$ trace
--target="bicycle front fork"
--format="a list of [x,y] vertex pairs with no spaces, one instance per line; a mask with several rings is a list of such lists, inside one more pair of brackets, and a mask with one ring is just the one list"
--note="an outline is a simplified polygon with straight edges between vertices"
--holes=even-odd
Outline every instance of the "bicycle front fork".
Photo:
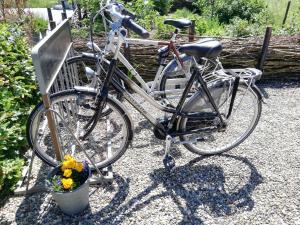
[[86,133],[82,136],[80,138],[81,140],[85,140],[90,134],[93,130],[97,124],[97,122],[105,107],[108,94],[109,86],[111,82],[113,74],[114,74],[117,62],[117,60],[113,59],[112,59],[110,63],[109,69],[107,75],[107,76],[101,88],[100,96],[97,99],[96,104],[96,108],[95,113],[92,117],[84,127],[84,129],[87,129]]

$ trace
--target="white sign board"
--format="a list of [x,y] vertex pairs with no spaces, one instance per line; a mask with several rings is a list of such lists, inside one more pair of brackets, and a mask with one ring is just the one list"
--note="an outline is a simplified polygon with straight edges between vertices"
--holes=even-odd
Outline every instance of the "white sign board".
[[40,92],[43,94],[48,94],[51,87],[63,64],[67,56],[72,44],[71,39],[70,25],[68,20],[65,20],[60,24],[49,34],[32,49],[32,57],[38,82],[39,84]]

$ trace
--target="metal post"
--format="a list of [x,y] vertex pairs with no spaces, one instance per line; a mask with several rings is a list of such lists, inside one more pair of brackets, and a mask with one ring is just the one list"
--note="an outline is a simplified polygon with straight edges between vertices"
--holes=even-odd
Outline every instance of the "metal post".
[[257,68],[257,69],[262,70],[263,70],[263,66],[266,59],[266,57],[268,52],[268,48],[269,46],[272,33],[272,27],[267,27],[266,30],[263,44],[260,56],[258,61]]
[[53,21],[53,18],[51,8],[47,8],[48,18],[50,27],[50,31],[51,30],[55,29],[56,25],[55,21]]
[[[47,111],[46,114],[48,122],[48,126],[50,131],[51,137],[53,144],[55,152],[56,157],[58,161],[62,161],[62,156],[61,147],[59,143],[59,140],[55,123],[53,115],[51,111]],[[46,109],[50,109],[51,105],[51,102],[48,94],[46,94],[42,96],[42,97],[45,108]]]
[[62,19],[64,19],[62,20],[67,19],[66,8],[65,0],[62,0],[61,2],[63,11],[62,14]]
[[285,15],[283,20],[282,27],[283,27],[286,21],[289,11],[291,3],[291,1],[289,1],[286,9]]
[[192,24],[190,28],[189,29],[189,42],[193,42],[194,41],[195,29],[195,20],[190,21],[192,22]]

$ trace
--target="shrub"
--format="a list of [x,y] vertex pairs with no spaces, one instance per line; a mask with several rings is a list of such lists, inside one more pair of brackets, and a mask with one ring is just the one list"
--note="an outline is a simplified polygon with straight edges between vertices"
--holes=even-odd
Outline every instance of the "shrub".
[[40,17],[32,17],[30,23],[31,21],[32,27],[32,31],[36,33],[43,32],[48,28],[48,21]]
[[238,17],[234,17],[236,18],[232,19],[230,24],[228,25],[227,26],[227,31],[230,35],[231,36],[249,36],[251,33],[250,25],[248,21],[246,20],[241,19]]
[[154,5],[154,9],[157,11],[162,15],[167,15],[169,13],[173,3],[173,0],[152,0]]
[[23,34],[20,29],[20,28],[15,25],[0,24],[0,101],[0,171],[0,189],[5,189],[5,191],[11,189],[19,177],[23,161],[21,158],[21,153],[25,148],[27,144],[25,138],[25,125],[31,106],[36,104],[38,100],[37,88],[35,84],[33,73],[33,67],[29,53],[29,49]]
[[197,7],[200,14],[205,16],[212,15],[218,18],[219,22],[228,24],[233,18],[238,17],[242,19],[248,20],[252,20],[254,16],[262,11],[266,6],[263,0],[197,0],[192,4]]
[[137,18],[136,20],[138,24],[146,28],[147,29],[152,30],[154,24],[157,17],[159,17],[159,13],[155,10],[155,7],[153,1],[150,0],[145,3],[145,1],[143,0],[134,0],[127,4],[126,5],[127,10],[128,9],[135,14],[136,14]]
[[261,0],[225,0],[218,0],[216,4],[215,5],[215,12],[214,14],[218,16],[220,22],[222,23],[226,23],[228,24],[233,18],[237,17],[244,20],[252,21],[255,15],[261,12],[266,7],[265,3]]

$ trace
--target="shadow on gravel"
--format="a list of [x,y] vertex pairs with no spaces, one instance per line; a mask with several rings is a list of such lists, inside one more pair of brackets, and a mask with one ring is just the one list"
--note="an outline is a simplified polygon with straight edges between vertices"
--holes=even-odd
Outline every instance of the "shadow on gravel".
[[[210,157],[199,157],[191,161],[184,166],[176,167],[172,174],[168,173],[164,168],[156,169],[150,175],[151,181],[148,186],[141,192],[136,194],[134,197],[128,198],[130,187],[130,180],[115,174],[115,178],[113,184],[99,187],[105,189],[106,192],[114,194],[113,198],[105,205],[94,199],[92,203],[93,210],[89,207],[80,214],[72,217],[63,214],[51,199],[46,200],[46,194],[42,194],[26,197],[17,211],[15,220],[17,224],[110,224],[118,225],[135,216],[139,212],[156,200],[162,200],[161,204],[165,204],[164,199],[170,199],[181,214],[181,220],[176,224],[203,224],[199,209],[214,217],[228,216],[240,212],[253,210],[255,203],[251,196],[253,191],[262,181],[262,177],[252,163],[246,158],[225,154],[224,155],[214,156],[219,165],[208,163],[205,161]],[[231,162],[234,167],[230,168],[231,172],[226,174],[221,166],[224,163]],[[97,189],[89,193],[92,195],[97,192]],[[231,181],[231,177],[235,179],[235,182]]]
[[[138,149],[140,148],[144,148],[149,146],[162,146],[162,149],[157,151],[154,151],[152,155],[158,157],[160,157],[164,155],[165,153],[165,147],[164,149],[165,142],[155,137],[155,136],[153,133],[153,128],[149,121],[145,119],[145,120],[140,121],[138,124],[139,125],[135,127],[134,134],[137,135],[143,131],[144,130],[149,130],[151,133],[150,140],[146,140],[148,141],[143,144],[137,145],[133,142],[134,147]],[[176,158],[180,158],[182,155],[181,151],[179,150],[177,146],[172,146],[171,153],[172,156],[176,159]]]
[[[125,202],[121,207],[117,208],[106,218],[102,210],[97,213],[100,219],[96,224],[120,224],[125,220],[133,216],[134,213],[143,209],[153,201],[161,198],[170,197],[182,215],[182,220],[177,224],[204,224],[197,212],[200,206],[204,207],[208,214],[215,217],[230,215],[243,211],[248,211],[252,210],[255,204],[251,196],[254,189],[262,182],[262,178],[252,163],[248,159],[241,157],[229,155],[219,155],[224,158],[238,161],[247,167],[249,172],[248,181],[236,189],[228,191],[226,187],[226,182],[224,172],[222,167],[214,165],[201,165],[201,162],[207,157],[200,157],[181,167],[177,167],[172,174],[167,173],[163,168],[155,170],[150,175],[152,181],[151,185],[147,187],[140,193]],[[147,197],[150,193],[156,189],[161,183],[165,190],[158,194]],[[200,165],[196,165],[199,161]]]
[[270,97],[267,90],[266,89],[270,88],[275,89],[273,88],[279,89],[296,88],[300,88],[300,79],[298,78],[294,79],[265,79],[257,81],[256,83],[260,90],[264,98],[268,99]]
[[[26,196],[17,211],[15,220],[17,224],[23,225],[26,224],[67,224],[80,224],[83,220],[87,222],[82,224],[93,224],[92,222],[88,222],[89,219],[93,219],[93,215],[90,206],[79,214],[73,216],[69,216],[63,213],[56,204],[52,198],[50,198],[50,201],[45,201],[47,193],[40,193],[42,194],[37,194]],[[116,173],[114,175],[114,183],[116,184],[117,188],[112,185],[114,184],[109,184],[105,186],[100,185],[95,188],[90,188],[90,197],[96,193],[98,189],[102,188],[107,192],[116,192],[112,200],[108,205],[101,209],[101,213],[105,214],[114,211],[114,209],[119,207],[125,200],[128,194],[129,190],[129,179],[124,179]],[[2,225],[1,216],[0,218],[1,223]]]
[[295,79],[263,79],[256,82],[259,87],[272,88],[299,88],[300,86],[300,79],[299,77]]

